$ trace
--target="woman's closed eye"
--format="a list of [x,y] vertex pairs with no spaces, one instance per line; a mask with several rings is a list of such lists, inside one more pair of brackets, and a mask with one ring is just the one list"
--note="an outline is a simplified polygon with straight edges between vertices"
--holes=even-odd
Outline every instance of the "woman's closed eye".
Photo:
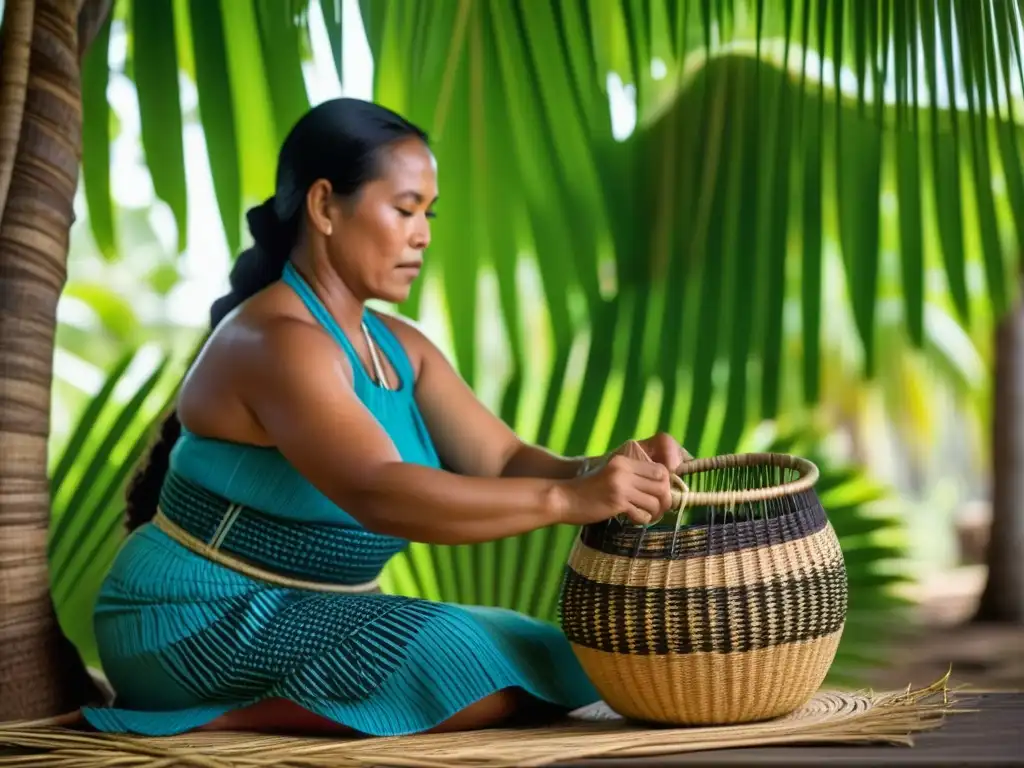
[[[415,212],[400,208],[396,207],[396,210],[404,217],[408,218],[414,216]],[[425,218],[432,219],[436,218],[436,212],[429,210],[425,213]]]

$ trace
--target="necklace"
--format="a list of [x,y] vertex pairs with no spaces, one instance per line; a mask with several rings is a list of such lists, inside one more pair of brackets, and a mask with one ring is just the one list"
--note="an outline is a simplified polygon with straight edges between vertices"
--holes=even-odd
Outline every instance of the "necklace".
[[384,390],[391,390],[377,347],[364,321],[360,326],[368,347],[377,382]]

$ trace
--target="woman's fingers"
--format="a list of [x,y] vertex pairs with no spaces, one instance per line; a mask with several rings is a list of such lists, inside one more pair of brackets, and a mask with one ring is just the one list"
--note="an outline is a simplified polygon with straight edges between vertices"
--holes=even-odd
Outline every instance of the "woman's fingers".
[[619,487],[621,510],[636,522],[644,523],[662,515],[671,508],[671,475],[664,465],[644,459],[634,458],[621,454],[617,454],[611,457],[608,468],[613,476],[613,484]]
[[630,505],[630,508],[625,512],[632,522],[639,525],[644,525],[648,523],[653,519],[653,515],[637,505]]

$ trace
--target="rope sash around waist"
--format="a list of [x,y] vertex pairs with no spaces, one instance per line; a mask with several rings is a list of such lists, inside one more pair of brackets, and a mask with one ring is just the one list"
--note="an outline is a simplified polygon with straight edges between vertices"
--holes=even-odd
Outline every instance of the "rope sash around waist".
[[246,575],[283,586],[324,591],[355,592],[374,591],[380,571],[391,557],[408,545],[405,540],[373,533],[361,528],[341,525],[293,521],[273,516],[236,504],[199,486],[178,474],[170,471],[161,492],[159,511],[153,522],[156,527],[192,551]]
[[306,581],[271,572],[233,556],[193,536],[175,524],[159,508],[151,523],[178,543],[190,550],[216,563],[254,579],[283,587],[316,591],[364,594],[379,591],[379,584],[377,579],[361,584],[340,584]]

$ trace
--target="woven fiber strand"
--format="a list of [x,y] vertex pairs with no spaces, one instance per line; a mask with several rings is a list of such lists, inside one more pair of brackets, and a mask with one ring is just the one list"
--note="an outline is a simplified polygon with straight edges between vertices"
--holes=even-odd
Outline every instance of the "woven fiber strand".
[[588,758],[665,755],[750,746],[814,744],[913,744],[913,733],[940,727],[946,715],[957,712],[948,694],[947,677],[922,690],[876,694],[866,693],[820,692],[795,712],[779,719],[744,725],[693,728],[651,728],[629,723],[600,705],[576,713],[564,723],[547,727],[495,729],[459,733],[356,739],[277,737],[240,733],[203,732],[163,738],[142,738],[78,731],[48,722],[0,724],[0,768],[171,768],[346,768],[358,766],[435,766],[495,768],[545,765]]
[[834,659],[844,628],[848,596],[845,564],[839,542],[812,486],[818,471],[807,460],[778,454],[743,454],[691,461],[677,469],[681,513],[691,513],[696,521],[662,521],[648,528],[613,519],[583,528],[570,554],[560,596],[560,623],[583,668],[608,705],[627,718],[670,725],[716,725],[754,722],[787,714],[807,702],[821,686]]

